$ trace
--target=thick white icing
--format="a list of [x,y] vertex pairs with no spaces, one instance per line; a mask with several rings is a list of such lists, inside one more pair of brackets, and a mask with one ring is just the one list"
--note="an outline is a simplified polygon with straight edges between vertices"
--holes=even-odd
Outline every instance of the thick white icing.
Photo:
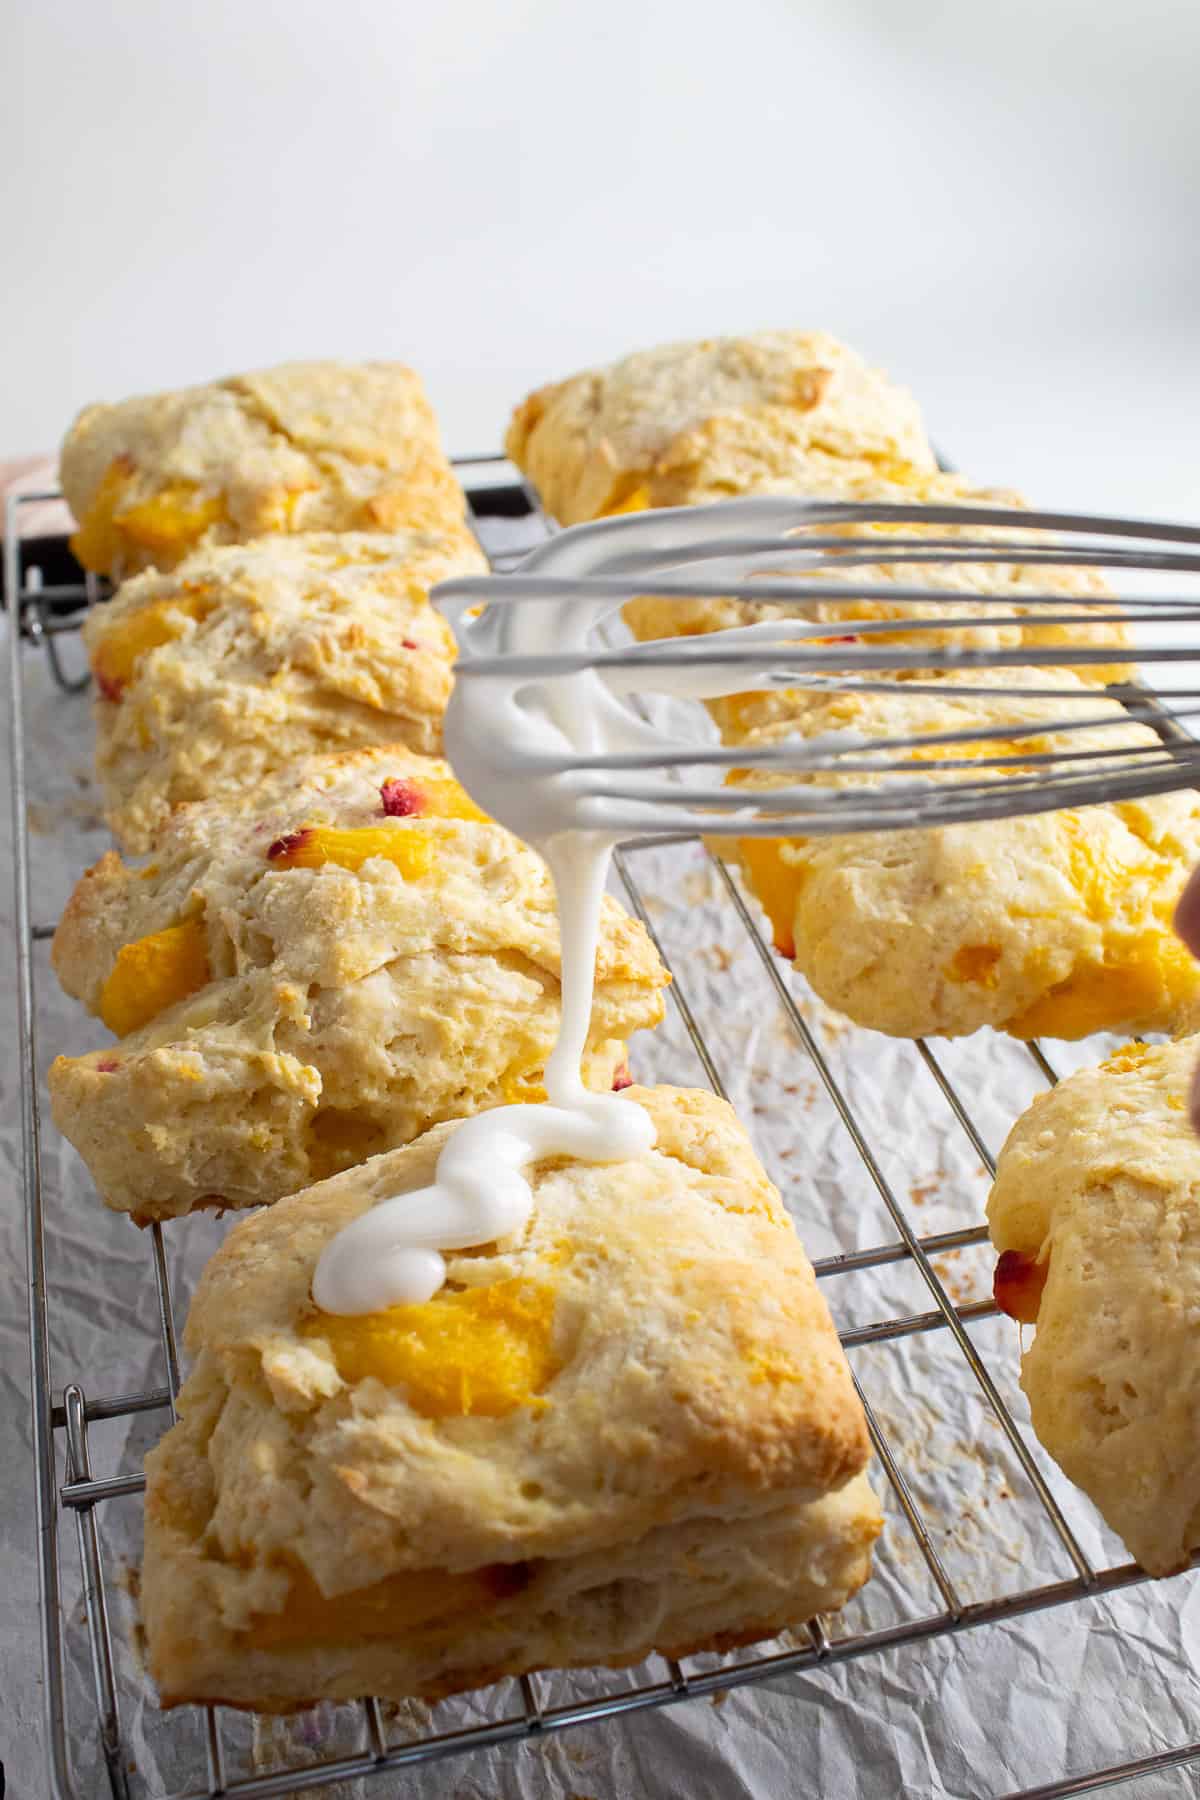
[[549,1104],[496,1107],[456,1126],[438,1158],[434,1185],[381,1202],[334,1236],[319,1258],[312,1289],[317,1306],[330,1313],[359,1314],[430,1299],[446,1280],[442,1251],[492,1242],[519,1234],[527,1223],[533,1195],[522,1171],[541,1158],[566,1155],[587,1161],[608,1162],[638,1158],[654,1146],[654,1127],[645,1109],[617,1095],[591,1094],[579,1076],[590,1021],[599,915],[611,844],[588,835],[543,845],[555,878],[562,940],[562,994],[560,1032],[545,1075]]
[[[547,1104],[500,1107],[457,1125],[439,1156],[434,1185],[381,1202],[335,1236],[320,1257],[312,1287],[317,1306],[332,1313],[357,1314],[430,1299],[446,1279],[442,1251],[508,1239],[524,1230],[532,1193],[523,1173],[536,1159],[565,1155],[602,1163],[636,1158],[654,1147],[654,1126],[643,1108],[623,1097],[589,1093],[579,1070],[590,1022],[601,901],[613,846],[621,838],[663,829],[661,758],[697,746],[672,742],[633,710],[624,696],[638,691],[706,699],[767,684],[745,665],[661,668],[646,658],[635,670],[586,667],[596,627],[633,591],[629,575],[691,560],[699,513],[664,512],[608,521],[562,534],[534,553],[510,579],[514,602],[496,598],[494,583],[460,579],[434,592],[455,625],[463,658],[445,721],[445,747],[456,777],[480,807],[542,853],[555,881],[562,946],[562,1005],[559,1037],[546,1069]],[[779,540],[771,546],[709,557],[705,573],[728,580],[780,566]],[[828,625],[784,620],[720,634],[738,647],[829,633]],[[633,798],[599,794],[604,779],[579,766],[581,757],[640,752],[648,766],[621,770],[620,785]],[[758,502],[706,508],[717,541],[744,545]],[[551,653],[566,666],[551,679],[532,683],[524,659]],[[675,805],[667,828],[686,833],[713,821]],[[822,739],[794,747],[791,760],[820,765],[831,743]],[[554,577],[555,589],[523,602],[522,577]],[[622,577],[604,597],[577,582],[594,573]],[[467,672],[481,658],[490,672]],[[776,524],[779,503],[767,503]],[[491,603],[475,617],[481,597]]]

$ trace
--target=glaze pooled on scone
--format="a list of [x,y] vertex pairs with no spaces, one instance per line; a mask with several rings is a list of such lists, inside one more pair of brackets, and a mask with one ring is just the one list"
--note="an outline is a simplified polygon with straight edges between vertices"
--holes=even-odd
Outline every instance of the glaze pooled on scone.
[[[621,838],[663,828],[663,812],[652,796],[660,778],[655,769],[623,771],[623,786],[646,791],[647,801],[619,801],[591,791],[593,776],[573,765],[584,755],[678,748],[636,713],[596,669],[582,668],[535,687],[522,669],[523,656],[585,651],[593,628],[618,605],[577,585],[594,567],[614,526],[605,523],[552,541],[524,565],[563,580],[563,597],[521,605],[495,605],[473,618],[481,594],[469,580],[447,583],[439,591],[463,647],[476,656],[511,659],[501,671],[462,676],[451,697],[443,728],[447,755],[458,779],[477,804],[543,854],[555,880],[562,946],[562,1007],[559,1037],[544,1073],[549,1105],[497,1107],[457,1129],[439,1160],[434,1186],[384,1202],[335,1237],[320,1257],[312,1295],[325,1312],[352,1314],[429,1300],[446,1278],[440,1251],[486,1243],[522,1230],[532,1199],[522,1171],[537,1160],[561,1154],[604,1163],[636,1158],[654,1147],[654,1129],[644,1109],[621,1097],[589,1094],[580,1080],[580,1062],[591,1007],[600,905],[612,850]],[[712,666],[637,671],[628,684],[700,699],[745,688],[746,669]],[[668,824],[681,832],[704,827],[705,815],[672,809]],[[821,632],[822,626],[789,621],[782,631],[797,636]],[[760,560],[734,553],[722,560],[727,568]],[[634,521],[623,521],[615,529],[627,534]]]

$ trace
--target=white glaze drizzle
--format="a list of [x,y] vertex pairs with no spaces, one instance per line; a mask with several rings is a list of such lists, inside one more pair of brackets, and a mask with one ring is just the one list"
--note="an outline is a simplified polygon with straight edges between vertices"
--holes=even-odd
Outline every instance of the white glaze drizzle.
[[[619,838],[662,828],[662,812],[649,797],[644,806],[589,793],[590,776],[561,762],[591,754],[681,748],[630,708],[623,694],[646,690],[704,699],[770,684],[744,667],[644,668],[635,673],[578,668],[535,686],[521,669],[522,657],[586,651],[594,627],[621,604],[571,584],[579,578],[631,560],[622,547],[640,540],[657,553],[695,542],[694,521],[681,532],[678,514],[666,512],[608,521],[562,534],[534,553],[511,581],[518,597],[521,572],[562,577],[562,595],[526,604],[495,602],[474,618],[481,592],[469,579],[444,584],[434,595],[453,621],[464,656],[503,658],[502,670],[458,680],[445,718],[445,750],[457,779],[480,807],[542,853],[554,879],[560,925],[562,968],[560,1030],[545,1072],[548,1104],[496,1107],[456,1126],[439,1156],[433,1185],[382,1201],[334,1236],[319,1258],[312,1289],[318,1307],[333,1314],[360,1314],[431,1299],[446,1279],[443,1251],[495,1242],[522,1232],[533,1200],[524,1172],[536,1160],[563,1155],[601,1163],[635,1159],[653,1149],[655,1130],[646,1110],[625,1098],[588,1092],[579,1074],[590,1026],[601,903],[612,850]],[[828,633],[828,625],[785,621],[729,631],[731,642],[770,634],[772,641]],[[765,567],[763,556],[731,555],[718,563],[727,578]],[[623,772],[623,787],[654,789],[659,775],[652,769]],[[828,745],[810,741],[800,759],[819,764]],[[734,506],[711,509],[725,535]],[[698,821],[675,813],[671,825],[685,831]]]
[[523,1171],[538,1159],[565,1154],[585,1161],[608,1162],[635,1159],[654,1147],[654,1126],[643,1108],[614,1094],[593,1094],[583,1086],[579,1071],[590,1025],[599,912],[612,842],[558,841],[543,847],[555,878],[562,944],[562,990],[560,1034],[545,1071],[548,1104],[503,1106],[457,1124],[438,1157],[434,1185],[381,1202],[337,1233],[320,1255],[311,1290],[318,1306],[329,1313],[358,1314],[429,1300],[445,1282],[443,1251],[489,1243],[521,1233],[528,1219],[533,1197]]

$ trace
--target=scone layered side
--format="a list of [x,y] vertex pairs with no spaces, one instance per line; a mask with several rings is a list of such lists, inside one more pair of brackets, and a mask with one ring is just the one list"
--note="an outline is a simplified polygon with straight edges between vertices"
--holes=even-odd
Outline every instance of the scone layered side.
[[[626,605],[623,617],[638,640],[662,639],[793,618],[827,622],[834,641],[852,640],[856,620],[923,620],[920,631],[872,637],[877,647],[942,647],[960,642],[975,650],[1041,649],[1073,643],[1090,649],[1112,647],[1114,662],[1081,665],[1074,673],[1091,686],[1129,679],[1132,666],[1119,659],[1132,642],[1127,625],[1093,620],[1086,605],[1070,603],[1098,598],[1111,591],[1096,570],[1005,562],[887,563],[884,554],[890,534],[1004,544],[1002,529],[904,524],[813,527],[822,536],[844,536],[856,548],[863,540],[880,545],[880,561],[840,569],[835,561],[824,562],[813,578],[853,588],[868,585],[908,585],[934,588],[951,596],[942,603],[847,596],[845,603],[826,599],[778,606],[733,599],[676,600],[643,596]],[[1021,509],[1028,503],[1013,491],[975,486],[960,475],[913,469],[885,476],[857,462],[834,463],[806,489],[827,499],[894,504],[974,505]],[[803,689],[734,694],[707,702],[726,742],[743,742],[750,731],[794,714],[810,697]],[[1078,613],[1069,623],[1041,624],[1028,602],[1031,595],[1061,595],[1065,606],[1055,610]],[[731,491],[781,493],[807,491],[797,472]],[[677,504],[697,504],[725,497],[705,483],[677,496]],[[805,571],[791,568],[788,576],[800,580]]]
[[[394,746],[314,759],[266,779],[250,797],[180,808],[147,866],[129,866],[111,853],[81,879],[60,923],[52,953],[59,979],[120,1037],[112,1049],[55,1061],[49,1076],[56,1121],[83,1155],[107,1203],[142,1220],[179,1214],[201,1204],[258,1205],[414,1137],[434,1123],[507,1101],[540,1097],[541,1072],[558,1024],[560,951],[552,888],[542,860],[472,806],[444,764]],[[591,1085],[609,1088],[622,1069],[626,1035],[660,1018],[665,973],[643,929],[610,900],[604,910],[586,1072]]]
[[97,768],[104,790],[107,820],[124,849],[149,849],[176,806],[250,791],[271,774],[318,752],[401,741],[424,753],[437,752],[455,653],[453,633],[428,602],[429,588],[449,576],[483,572],[485,559],[464,526],[437,532],[298,534],[194,553],[169,574],[147,573],[125,583],[109,604],[90,612],[83,631],[96,683]]
[[[441,1625],[409,1626],[403,1641],[360,1635],[358,1642],[250,1649],[233,1634],[206,1626],[213,1609],[214,1572],[184,1535],[147,1521],[158,1544],[157,1566],[172,1569],[171,1584],[143,1589],[143,1608],[161,1706],[212,1702],[267,1713],[289,1713],[326,1700],[356,1700],[364,1694],[437,1700],[517,1675],[562,1668],[635,1666],[653,1653],[675,1658],[758,1643],[819,1614],[837,1611],[867,1582],[878,1528],[877,1504],[865,1474],[822,1499],[741,1520],[687,1522],[653,1530],[633,1545],[518,1568],[509,1594],[501,1564],[479,1572],[481,1593],[470,1612]],[[495,1582],[497,1597],[489,1603],[488,1582]]]
[[1188,1118],[1187,1093],[1200,1053],[1200,1038],[1189,1037],[1168,1045],[1131,1044],[1098,1067],[1077,1072],[1037,1099],[1014,1127],[1001,1154],[987,1212],[992,1241],[1001,1255],[995,1287],[1000,1304],[1037,1327],[1022,1357],[1022,1378],[1038,1438],[1151,1575],[1166,1575],[1182,1568],[1200,1544],[1200,1442],[1195,1423],[1200,1403],[1200,1361],[1195,1354],[1200,1288],[1200,1146]]
[[[1192,1018],[1200,991],[1198,968],[1172,932],[1171,913],[1186,876],[1200,857],[1200,799],[1186,791],[1114,805],[963,825],[794,840],[735,840],[735,853],[771,919],[777,947],[794,960],[822,998],[860,1024],[898,1036],[959,1035],[989,1024],[1018,1036],[1082,1037],[1096,1030],[1178,1029]],[[996,699],[954,698],[954,676],[934,678],[946,696],[910,694],[902,682],[884,694],[842,694],[808,702],[794,716],[747,735],[748,747],[845,728],[870,736],[903,736],[988,724],[1027,724],[1110,712],[1118,724],[1023,740],[1031,750],[1133,747],[1154,739],[1148,729],[1125,720],[1118,706],[1080,689],[1080,701],[1013,697],[1006,688],[1071,685],[1066,671],[973,671],[972,685],[996,688]],[[744,771],[731,777],[751,791],[797,777]],[[845,785],[853,776],[816,777],[822,785]]]
[[[187,1333],[197,1365],[181,1399],[181,1421],[149,1459],[144,1599],[154,1673],[166,1696],[286,1706],[354,1691],[437,1694],[536,1666],[636,1660],[652,1647],[681,1650],[728,1635],[758,1635],[840,1603],[865,1579],[880,1515],[862,1475],[869,1453],[864,1420],[835,1333],[793,1228],[728,1108],[708,1095],[632,1089],[658,1125],[660,1147],[638,1163],[602,1166],[553,1161],[533,1170],[534,1212],[522,1239],[450,1257],[448,1290],[427,1304],[347,1322],[316,1313],[308,1294],[317,1256],[334,1232],[370,1205],[429,1180],[447,1127],[243,1221],[203,1274]],[[499,1295],[491,1336],[444,1338],[445,1315]],[[431,1331],[439,1347],[436,1371],[422,1352]],[[398,1595],[408,1615],[375,1610]]]
[[72,545],[84,566],[118,577],[150,566],[168,570],[200,546],[245,541],[267,534],[315,530],[384,530],[453,528],[465,514],[463,493],[438,441],[433,414],[416,373],[400,363],[298,362],[202,386],[86,408],[74,422],[61,450],[62,489],[80,526]]
[[670,486],[680,466],[697,457],[696,444],[716,418],[731,418],[758,447],[781,439],[819,459],[850,456],[933,469],[935,461],[914,400],[828,333],[782,330],[661,346],[541,388],[516,409],[505,441],[509,456],[534,482],[549,513],[566,525],[629,509],[680,503]]

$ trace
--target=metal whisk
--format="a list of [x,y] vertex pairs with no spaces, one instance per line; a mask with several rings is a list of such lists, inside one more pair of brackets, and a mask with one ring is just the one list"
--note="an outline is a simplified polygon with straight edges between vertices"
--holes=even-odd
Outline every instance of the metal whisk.
[[[971,684],[972,670],[1083,669],[1125,658],[1143,665],[1200,660],[1200,640],[1138,643],[1129,649],[1086,642],[1089,627],[1200,626],[1200,528],[1139,520],[985,507],[826,502],[758,495],[712,505],[629,515],[563,531],[507,575],[452,580],[434,591],[460,636],[459,683],[518,683],[513,705],[533,696],[555,724],[533,773],[555,777],[576,808],[575,822],[633,834],[817,835],[968,821],[1141,797],[1200,783],[1200,746],[1182,722],[1200,715],[1200,686],[1173,690],[1170,700],[1139,682],[1104,690],[1065,676],[1061,684]],[[854,580],[855,567],[975,564],[1120,571],[1126,576],[1174,578],[1168,593],[1051,592],[988,593],[894,580]],[[798,728],[723,747],[663,733],[641,703],[650,694],[705,696],[787,690]],[[806,741],[799,729],[806,703],[835,694],[898,693],[941,697],[979,705],[979,723],[903,736],[834,731]],[[759,623],[638,643],[613,643],[612,620],[627,602],[647,596],[686,603],[730,598],[779,613]],[[980,646],[978,636],[1000,625],[1031,630],[1034,641],[1015,647]],[[889,617],[860,617],[864,602],[889,608]],[[734,769],[750,773],[751,786],[725,784]],[[862,525],[889,528],[886,534],[844,535]],[[1059,627],[1060,642],[1037,642],[1045,627]]]

